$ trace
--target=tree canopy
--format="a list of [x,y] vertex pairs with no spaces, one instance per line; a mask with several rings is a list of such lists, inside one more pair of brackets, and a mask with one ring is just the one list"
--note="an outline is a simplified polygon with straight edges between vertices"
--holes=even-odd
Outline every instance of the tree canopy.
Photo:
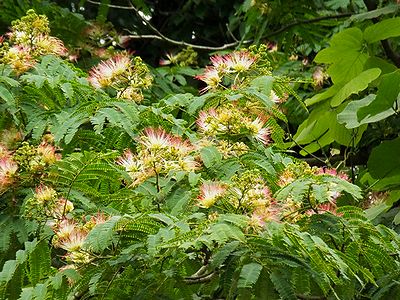
[[251,0],[239,1],[191,0],[187,1],[107,0],[54,1],[3,0],[0,4],[0,284],[0,299],[333,299],[396,299],[400,297],[399,271],[400,267],[400,102],[400,4],[396,1],[351,0],[309,1]]

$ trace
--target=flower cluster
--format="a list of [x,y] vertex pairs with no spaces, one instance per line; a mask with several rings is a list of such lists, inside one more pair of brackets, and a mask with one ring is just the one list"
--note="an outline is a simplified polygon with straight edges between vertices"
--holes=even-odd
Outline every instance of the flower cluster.
[[161,175],[166,175],[170,172],[177,171],[185,171],[189,172],[198,169],[198,163],[194,157],[195,148],[186,140],[182,140],[180,137],[169,134],[164,130],[160,128],[146,128],[143,133],[138,139],[137,154],[133,154],[130,150],[125,151],[124,155],[118,160],[118,164],[124,167],[132,179],[132,186],[136,186],[151,177]]
[[67,252],[64,257],[68,263],[86,263],[90,262],[91,258],[90,253],[82,249],[86,238],[90,231],[92,229],[97,225],[105,222],[109,219],[104,215],[99,213],[95,216],[92,216],[85,224],[81,224],[72,219],[65,218],[57,222],[53,225],[53,229],[55,233],[55,236],[53,240],[53,245],[57,248],[63,249]]
[[215,182],[205,182],[200,187],[200,193],[197,199],[198,206],[204,208],[210,208],[220,201],[223,206],[230,207],[236,212],[240,212],[246,214],[249,218],[252,227],[261,227],[267,221],[273,220],[278,221],[281,216],[281,212],[280,208],[276,202],[272,197],[270,190],[261,176],[259,170],[248,170],[239,175],[234,175],[231,179],[231,183]]
[[[271,190],[261,175],[260,170],[254,169],[245,171],[232,177],[229,182],[204,182],[200,187],[197,199],[197,205],[202,208],[210,208],[215,207],[219,209],[223,208],[236,213],[241,213],[249,217],[249,227],[257,230],[265,225],[266,222],[273,221],[290,221],[294,222],[306,216],[328,212],[336,214],[336,200],[340,195],[335,188],[335,183],[331,182],[327,185],[327,197],[326,202],[320,203],[310,206],[310,202],[294,201],[290,196],[283,200],[274,199]],[[315,179],[316,184],[318,184],[318,179],[325,175],[338,177],[347,181],[347,176],[343,173],[338,172],[334,169],[310,167],[308,164],[297,163],[288,165],[285,171],[281,174],[279,183],[282,188],[300,178],[310,176]]]
[[20,132],[12,130],[4,130],[1,135],[3,144],[0,144],[0,195],[10,190],[11,186],[15,184],[30,182],[42,177],[46,168],[53,164],[60,159],[60,155],[56,153],[56,148],[52,145],[46,142],[43,142],[37,146],[33,146],[26,142],[22,142],[16,150],[8,147],[14,147],[18,144],[15,142],[21,138]]
[[143,101],[143,90],[147,89],[151,86],[153,78],[146,64],[142,61],[140,57],[136,57],[132,60],[128,53],[122,53],[102,62],[90,71],[88,80],[95,88],[113,88],[116,92],[118,98],[126,99],[138,102]]
[[62,218],[74,209],[73,203],[66,199],[58,196],[57,192],[52,188],[45,185],[41,185],[36,188],[34,195],[26,201],[24,209],[24,216],[29,219],[42,220],[46,221],[50,219],[58,220]]
[[[266,145],[270,143],[270,130],[266,125],[268,117],[264,116],[265,115],[252,116],[239,108],[238,106],[231,104],[226,104],[221,106],[200,112],[196,123],[200,133],[206,141],[211,141],[210,144],[216,146],[221,153],[226,157],[234,155],[240,155],[246,152],[249,148],[240,140],[246,137],[250,137]],[[202,145],[207,145],[207,142],[202,141]]]
[[14,155],[14,159],[22,169],[31,173],[39,173],[49,166],[53,164],[61,158],[60,154],[56,153],[56,147],[46,142],[43,142],[36,147],[24,141],[19,148],[15,151]]
[[[286,186],[298,179],[309,177],[318,182],[321,176],[327,176],[336,177],[346,181],[350,181],[346,173],[340,172],[333,168],[319,167],[311,167],[305,163],[294,163],[288,165],[286,168],[281,174],[277,183],[281,188]],[[306,214],[311,215],[317,213],[323,213],[328,211],[332,213],[336,214],[336,201],[341,195],[340,191],[337,190],[337,184],[333,182],[323,183],[327,190],[327,198],[325,203],[318,203],[313,207],[305,212]],[[285,203],[286,210],[290,212],[295,212],[301,210],[301,203],[295,202],[289,197]],[[292,218],[300,217],[300,214],[292,213]],[[310,195],[311,199],[312,195]]]
[[226,55],[221,56],[217,55],[210,58],[212,66],[207,66],[203,74],[194,77],[206,83],[206,87],[201,91],[204,92],[211,90],[215,90],[219,87],[224,86],[224,81],[229,83],[234,87],[240,84],[242,79],[239,75],[252,69],[255,64],[257,57],[253,54],[247,51],[244,50],[240,51],[236,51]]
[[6,34],[8,41],[1,43],[0,56],[2,56],[1,62],[5,63],[11,66],[17,75],[22,74],[34,66],[39,56],[51,54],[59,56],[65,56],[68,52],[62,41],[55,37],[49,35],[50,31],[47,17],[43,15],[38,15],[32,10],[28,10],[27,15],[18,20],[13,22],[12,27],[10,32]]

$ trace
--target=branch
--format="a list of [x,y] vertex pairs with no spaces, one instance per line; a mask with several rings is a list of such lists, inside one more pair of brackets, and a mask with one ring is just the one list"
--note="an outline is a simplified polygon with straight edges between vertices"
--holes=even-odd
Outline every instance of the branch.
[[278,34],[298,25],[301,25],[315,23],[325,20],[334,19],[338,19],[348,17],[352,15],[351,13],[342,13],[342,14],[323,16],[312,19],[296,21],[288,24],[289,25],[284,26],[279,29],[268,34],[264,36],[263,37],[263,38],[267,38]]
[[[153,39],[162,40],[175,45],[190,47],[194,49],[215,51],[228,49],[229,48],[235,47],[241,44],[249,44],[253,42],[253,40],[238,41],[238,40],[231,43],[227,43],[220,46],[210,46],[194,44],[183,41],[175,40],[164,35],[146,19],[140,14],[138,9],[136,8],[129,1],[129,6],[123,6],[117,5],[107,4],[108,7],[112,8],[128,10],[134,11],[137,16],[155,33],[151,35],[142,35],[138,34],[126,36],[133,39]],[[319,22],[323,20],[333,19],[337,19],[351,16],[351,13],[344,13],[340,14],[318,17],[313,19],[296,21],[284,26],[277,30],[269,33],[261,38],[268,38],[274,36],[287,30],[298,25],[309,24]],[[87,2],[97,5],[101,5],[101,2],[91,0],[87,0]]]

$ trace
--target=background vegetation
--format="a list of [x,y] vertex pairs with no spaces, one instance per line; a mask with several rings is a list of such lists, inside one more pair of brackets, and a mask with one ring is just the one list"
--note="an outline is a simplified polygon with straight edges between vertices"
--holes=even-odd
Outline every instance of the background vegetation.
[[2,0],[0,7],[0,188],[0,299],[396,299],[400,297],[399,273],[400,267],[399,211],[400,189],[400,97],[400,29],[399,4],[395,1],[340,0],[322,1],[205,1],[88,0],[74,1]]

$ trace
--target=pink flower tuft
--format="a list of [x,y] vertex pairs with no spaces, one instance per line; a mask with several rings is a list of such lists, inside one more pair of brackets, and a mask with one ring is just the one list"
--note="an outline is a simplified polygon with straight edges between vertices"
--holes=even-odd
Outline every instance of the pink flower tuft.
[[199,204],[200,207],[207,208],[211,207],[219,198],[223,196],[227,189],[225,185],[221,183],[215,182],[211,182],[209,183],[203,183],[200,188],[200,195],[198,196]]

